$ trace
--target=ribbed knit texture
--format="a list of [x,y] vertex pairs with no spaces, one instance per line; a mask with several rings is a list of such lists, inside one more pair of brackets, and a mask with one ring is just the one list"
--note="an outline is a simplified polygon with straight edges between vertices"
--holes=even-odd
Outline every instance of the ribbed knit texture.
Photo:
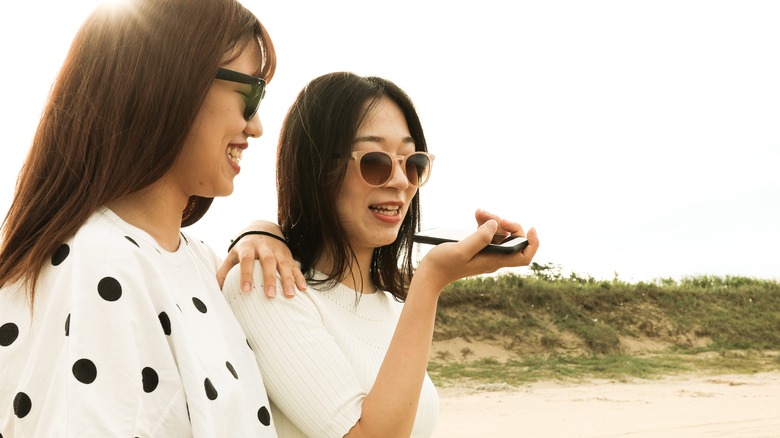
[[[316,290],[311,286],[291,299],[281,296],[270,299],[263,294],[263,278],[260,263],[256,261],[253,280],[256,289],[249,293],[241,292],[238,268],[232,270],[224,285],[225,296],[245,331],[262,372],[271,403],[273,417],[279,437],[342,437],[355,425],[361,415],[362,401],[372,387],[393,335],[403,305],[384,292],[360,295],[340,283],[331,290]],[[432,434],[438,414],[438,393],[426,373],[412,436],[426,437]],[[281,284],[277,281],[277,290],[281,290]]]

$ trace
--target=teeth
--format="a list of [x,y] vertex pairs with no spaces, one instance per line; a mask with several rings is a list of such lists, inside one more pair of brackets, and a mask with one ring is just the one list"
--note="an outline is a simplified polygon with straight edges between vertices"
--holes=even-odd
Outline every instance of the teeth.
[[239,147],[229,146],[226,150],[226,154],[229,160],[236,164],[239,164],[241,160],[242,156],[242,151]]
[[396,206],[370,206],[369,208],[374,211],[380,214],[388,216],[394,216],[400,214],[400,207]]

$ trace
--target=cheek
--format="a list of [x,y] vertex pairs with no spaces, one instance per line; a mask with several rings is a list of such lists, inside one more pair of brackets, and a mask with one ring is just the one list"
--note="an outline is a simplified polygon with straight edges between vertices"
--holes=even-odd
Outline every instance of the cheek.
[[204,105],[198,113],[188,134],[188,143],[197,145],[205,139],[209,137],[209,133],[213,130],[214,117],[209,109]]
[[418,189],[419,188],[413,187],[411,187],[407,189],[407,200],[408,200],[405,205],[406,210],[407,212],[413,200],[417,193]]
[[343,222],[348,222],[354,220],[356,214],[358,214],[358,210],[360,203],[360,195],[353,190],[342,188],[339,192],[336,204],[337,214]]
[[361,183],[357,178],[357,176],[353,169],[348,168],[337,194],[336,204],[338,209],[342,211],[338,213],[349,215],[350,210],[354,210],[354,206],[365,201],[367,195],[363,189]]
[[243,131],[246,125],[243,115],[238,113],[239,109],[243,109],[243,107],[225,98],[220,99],[218,95],[211,91],[207,97],[197,115],[193,126],[193,130],[197,130],[200,136],[208,138],[211,137],[231,137]]

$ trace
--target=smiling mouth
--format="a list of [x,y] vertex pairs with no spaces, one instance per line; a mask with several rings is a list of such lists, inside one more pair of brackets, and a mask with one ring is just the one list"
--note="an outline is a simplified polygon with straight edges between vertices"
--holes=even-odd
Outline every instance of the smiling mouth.
[[240,163],[242,156],[242,149],[236,146],[229,146],[226,150],[226,154],[229,160],[233,163],[237,165]]
[[401,210],[399,206],[369,206],[369,209],[379,214],[386,216],[390,216],[390,217],[399,215]]

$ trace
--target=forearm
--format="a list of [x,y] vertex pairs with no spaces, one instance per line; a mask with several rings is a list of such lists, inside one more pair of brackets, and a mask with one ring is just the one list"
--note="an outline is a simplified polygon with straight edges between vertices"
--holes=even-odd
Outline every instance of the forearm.
[[364,400],[360,420],[346,436],[410,436],[413,427],[429,358],[438,299],[442,287],[420,276],[415,278],[409,288],[409,294],[401,314],[393,337],[374,384],[372,388]]
[[281,229],[276,223],[270,221],[262,220],[252,220],[243,230],[242,228],[241,233],[248,231],[258,230],[273,233],[279,236],[283,236]]

